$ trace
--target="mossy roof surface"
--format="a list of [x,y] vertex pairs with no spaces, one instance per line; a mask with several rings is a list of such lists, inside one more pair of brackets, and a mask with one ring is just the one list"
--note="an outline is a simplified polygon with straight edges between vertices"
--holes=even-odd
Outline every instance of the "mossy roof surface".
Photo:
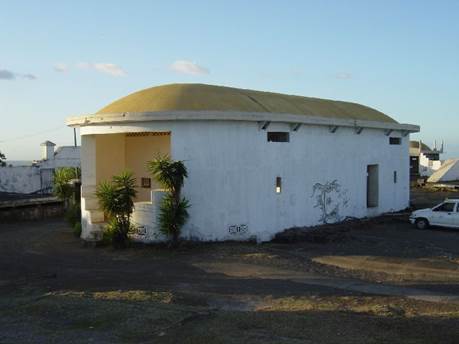
[[[412,148],[419,149],[420,141],[410,141],[410,148]],[[423,143],[421,143],[421,149],[424,151],[432,151],[432,149],[430,147]]]
[[97,114],[109,114],[129,112],[156,112],[179,111],[219,111],[257,113],[255,112],[317,116],[321,117],[361,120],[394,123],[398,122],[381,112],[366,106],[355,103],[267,92],[203,84],[169,84],[145,89],[134,93],[115,101],[97,112]]

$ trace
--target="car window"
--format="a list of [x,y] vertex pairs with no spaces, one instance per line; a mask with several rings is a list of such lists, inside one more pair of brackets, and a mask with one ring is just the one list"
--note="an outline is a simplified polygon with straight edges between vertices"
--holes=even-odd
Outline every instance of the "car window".
[[433,209],[433,211],[442,212],[453,212],[455,208],[456,203],[448,202],[446,202]]

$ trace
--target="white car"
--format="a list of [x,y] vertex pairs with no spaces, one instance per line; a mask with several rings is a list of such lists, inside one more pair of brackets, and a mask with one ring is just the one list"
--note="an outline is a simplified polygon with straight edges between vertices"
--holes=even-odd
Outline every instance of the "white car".
[[434,226],[438,226],[455,228],[459,228],[459,199],[446,199],[444,202],[432,208],[417,210],[412,213],[410,217],[410,222],[415,225],[419,229],[427,229],[430,225]]

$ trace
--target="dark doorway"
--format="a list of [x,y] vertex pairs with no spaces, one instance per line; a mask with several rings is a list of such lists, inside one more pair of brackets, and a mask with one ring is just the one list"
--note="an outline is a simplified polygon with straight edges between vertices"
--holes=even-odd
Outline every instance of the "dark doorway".
[[379,203],[379,171],[378,165],[368,165],[367,168],[367,207],[370,208],[378,207]]

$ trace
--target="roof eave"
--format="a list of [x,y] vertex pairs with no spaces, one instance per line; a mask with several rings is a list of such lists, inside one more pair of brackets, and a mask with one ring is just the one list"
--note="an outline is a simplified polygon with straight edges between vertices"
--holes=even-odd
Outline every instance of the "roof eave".
[[280,113],[276,113],[224,111],[168,111],[166,112],[131,112],[80,116],[67,118],[66,124],[71,127],[76,127],[105,124],[117,124],[137,122],[164,121],[239,121],[259,122],[262,121],[303,124],[309,125],[362,128],[390,130],[399,130],[410,133],[420,132],[420,127],[416,125],[406,124],[402,124],[395,122],[388,122],[361,120],[347,119],[331,117],[321,117]]

